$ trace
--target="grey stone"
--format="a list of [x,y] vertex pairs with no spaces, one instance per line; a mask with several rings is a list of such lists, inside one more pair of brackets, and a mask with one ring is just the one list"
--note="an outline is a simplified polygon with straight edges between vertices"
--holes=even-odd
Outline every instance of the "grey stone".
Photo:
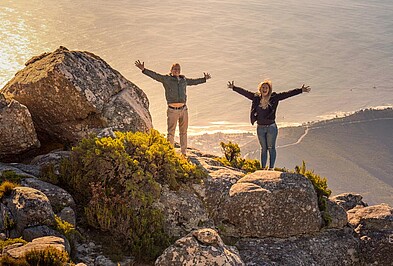
[[370,206],[367,207],[355,209],[348,211],[349,222],[356,228],[355,231],[368,230],[393,230],[393,208],[386,204],[382,204],[378,205]]
[[369,206],[364,202],[362,201],[363,197],[359,194],[353,193],[344,193],[330,197],[331,200],[335,202],[339,205],[344,208],[345,211],[347,211],[356,207],[364,207]]
[[73,209],[69,207],[66,207],[62,209],[60,213],[58,213],[58,215],[62,220],[67,222],[74,226],[75,228],[76,224],[76,215]]
[[32,149],[40,147],[40,143],[37,136],[30,113],[26,106],[15,100],[11,100],[9,104],[5,105],[3,100],[4,96],[0,94],[1,101],[0,106],[0,123],[1,127],[0,134],[0,159],[11,157],[25,152]]
[[71,153],[70,151],[54,151],[47,154],[37,156],[29,163],[39,168],[41,170],[46,167],[48,166],[52,166],[55,174],[59,175],[60,164],[63,159],[68,158],[70,157]]
[[25,228],[32,226],[41,225],[46,225],[51,226],[55,223],[53,210],[47,197],[41,192],[37,190],[32,188],[22,187],[15,187],[10,195],[3,199],[4,204],[8,207],[16,223],[15,228],[17,236],[20,236]]
[[70,51],[63,46],[51,53],[46,53],[27,62],[25,68],[17,73],[14,78],[5,85],[3,92],[7,99],[15,99],[29,108],[38,135],[50,141],[64,143],[62,144],[74,143],[92,133],[97,133],[104,128],[111,127],[115,130],[130,131],[147,131],[152,128],[151,116],[148,110],[149,103],[145,93],[134,84],[126,79],[117,71],[112,68],[101,58],[89,52]]
[[63,208],[68,207],[75,208],[75,202],[72,196],[65,190],[55,185],[40,180],[35,178],[26,178],[20,183],[24,186],[36,189],[43,193],[47,196],[54,211],[55,212],[60,212]]
[[239,266],[244,264],[238,253],[237,249],[234,247],[229,247],[224,244],[221,238],[215,230],[207,228],[196,230],[184,237],[178,240],[171,246],[166,249],[160,257],[156,259],[155,266],[164,266],[171,265],[175,266],[186,265],[202,265],[209,266],[218,265]]
[[213,221],[209,219],[209,215],[203,203],[191,189],[182,188],[176,191],[169,190],[165,185],[162,189],[159,201],[156,206],[162,210],[165,218],[165,231],[170,235],[176,237],[181,237],[198,228],[209,225],[213,225]]
[[353,266],[360,265],[358,240],[345,230],[338,230],[330,229],[311,235],[305,235],[287,238],[268,238],[260,239],[244,238],[238,241],[236,245],[239,250],[240,254],[246,265],[263,265],[267,266],[274,265],[303,266],[313,265],[324,266],[328,266],[335,265],[340,266],[349,265]]
[[98,255],[100,256],[97,256],[94,262],[94,266],[117,266],[117,264],[112,261],[108,258],[103,255]]
[[327,212],[330,218],[331,218],[331,222],[328,226],[328,228],[338,228],[336,229],[342,228],[347,225],[348,221],[347,216],[347,214],[343,207],[342,207],[336,203],[336,202],[329,199],[327,199]]
[[7,232],[13,228],[15,224],[16,223],[14,218],[13,215],[8,207],[2,203],[0,203],[0,231],[3,232]]
[[63,237],[64,239],[64,236],[61,236],[61,234],[55,230],[45,225],[38,225],[40,226],[35,226],[26,228],[23,230],[22,237],[25,240],[29,242],[33,240],[34,239],[46,236],[52,236]]
[[349,221],[357,233],[360,239],[360,247],[362,258],[367,265],[390,265],[393,261],[393,208],[386,204],[381,204],[379,205],[351,209],[348,213]]
[[0,175],[2,176],[4,172],[12,172],[21,177],[27,177],[34,178],[39,175],[39,170],[37,167],[33,166],[29,167],[28,165],[19,164],[15,163],[1,163],[0,161]]

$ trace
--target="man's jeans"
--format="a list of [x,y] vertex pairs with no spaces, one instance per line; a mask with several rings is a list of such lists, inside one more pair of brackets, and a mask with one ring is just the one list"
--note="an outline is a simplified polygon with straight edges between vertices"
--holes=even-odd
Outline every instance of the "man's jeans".
[[263,169],[266,167],[267,159],[267,152],[269,151],[270,162],[269,163],[269,168],[274,168],[276,157],[276,151],[275,146],[278,133],[278,129],[276,123],[274,123],[270,125],[258,125],[257,128],[257,134],[261,147],[261,165]]
[[186,154],[187,144],[187,139],[188,117],[188,109],[186,105],[185,107],[179,110],[172,109],[168,107],[167,112],[167,133],[168,131],[167,137],[168,141],[173,145],[174,145],[174,139],[177,122],[179,122],[180,145],[181,149],[181,153],[185,155]]

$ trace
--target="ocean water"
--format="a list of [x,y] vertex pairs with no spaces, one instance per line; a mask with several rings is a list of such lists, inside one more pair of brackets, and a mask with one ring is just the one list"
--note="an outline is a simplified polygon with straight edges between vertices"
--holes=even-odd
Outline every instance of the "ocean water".
[[163,0],[114,0],[110,1],[66,0],[0,0],[0,89],[33,56],[54,50],[61,45],[73,50],[83,50],[95,53],[145,91],[148,96],[154,126],[162,132],[166,132],[166,105],[162,85],[143,75],[133,64],[138,59],[144,61],[146,67],[161,73],[167,73],[173,61],[182,65],[182,73],[188,77],[202,77],[204,72],[209,72],[213,77],[205,84],[188,88],[188,102],[190,119],[189,134],[219,131],[230,132],[255,130],[249,123],[250,101],[228,89],[226,83],[233,79],[237,85],[255,92],[259,82],[267,78],[272,79],[274,91],[283,91],[298,87],[304,83],[311,86],[312,91],[284,101],[279,105],[277,121],[280,126],[298,124],[328,118],[340,114],[370,107],[393,106],[393,0],[278,0],[274,1],[260,0],[185,0],[178,2]]

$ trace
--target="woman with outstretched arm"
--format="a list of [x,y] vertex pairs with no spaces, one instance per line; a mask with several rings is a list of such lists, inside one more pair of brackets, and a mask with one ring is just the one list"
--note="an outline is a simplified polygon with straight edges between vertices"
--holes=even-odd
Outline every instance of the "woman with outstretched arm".
[[273,170],[274,168],[276,157],[276,150],[275,146],[278,133],[278,129],[275,121],[277,108],[280,101],[305,92],[310,92],[311,88],[303,84],[301,88],[297,88],[286,92],[277,93],[272,91],[272,82],[269,80],[265,80],[259,84],[257,92],[252,92],[236,86],[234,85],[234,81],[228,83],[228,88],[244,96],[252,101],[250,116],[251,123],[253,124],[257,121],[257,134],[261,149],[261,158],[260,160],[262,169],[266,169],[268,154],[269,152],[269,170]]

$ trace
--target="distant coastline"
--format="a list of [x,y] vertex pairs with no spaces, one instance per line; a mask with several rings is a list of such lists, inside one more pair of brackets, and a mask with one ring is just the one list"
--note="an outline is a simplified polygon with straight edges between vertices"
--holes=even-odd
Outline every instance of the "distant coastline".
[[[190,126],[188,135],[191,136],[210,135],[219,133],[232,135],[241,134],[255,134],[255,126],[252,126],[249,122],[240,124],[234,123],[227,121],[217,121],[215,122],[211,122],[209,126]],[[287,123],[277,122],[278,128],[290,128],[302,126],[311,126],[320,123],[324,123],[338,119],[344,118],[359,113],[359,112],[370,111],[393,110],[393,105],[387,105],[385,106],[377,106],[373,107],[363,108],[359,110],[347,112],[338,111],[334,113],[321,116],[319,116],[321,119],[300,123],[299,122]]]
[[[362,194],[371,204],[384,203],[393,204],[393,140],[391,136],[393,131],[393,110],[390,106],[385,108],[366,108],[344,116],[326,120],[306,123],[300,126],[280,128],[277,143],[278,158],[276,166],[292,169],[304,160],[310,169],[314,169],[316,173],[328,178],[328,183],[335,195],[347,191],[351,191]],[[259,159],[260,149],[256,136],[251,132],[238,134],[229,134],[219,133],[196,136],[190,136],[189,146],[197,148],[204,152],[222,156],[222,151],[218,143],[231,141],[239,144],[242,156],[254,159]]]

